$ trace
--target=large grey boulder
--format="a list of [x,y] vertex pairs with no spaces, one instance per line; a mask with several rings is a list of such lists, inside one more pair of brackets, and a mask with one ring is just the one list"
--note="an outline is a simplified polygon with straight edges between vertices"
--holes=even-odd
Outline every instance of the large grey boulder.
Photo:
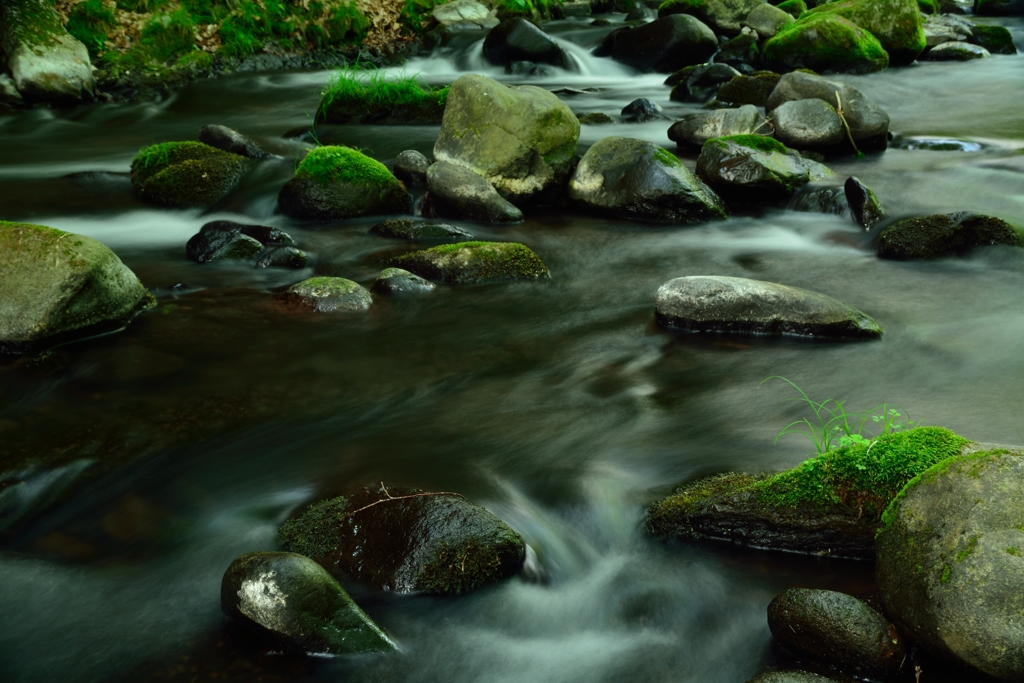
[[572,69],[574,65],[568,54],[549,36],[531,22],[521,17],[503,22],[489,32],[483,44],[483,55],[490,63],[505,67],[513,62],[523,61],[553,65],[565,69]]
[[625,30],[619,30],[609,35],[596,54],[610,56],[614,59],[638,69],[672,73],[687,66],[705,63],[717,49],[718,42],[713,31],[706,25],[692,16],[679,14],[662,18],[642,26]]
[[921,217],[902,219],[886,227],[879,235],[878,254],[881,258],[896,260],[918,260],[965,254],[976,247],[1000,245],[1019,247],[1024,245],[1024,235],[1016,228],[1002,219],[968,212],[958,212]]
[[665,327],[695,332],[721,332],[751,334],[794,335],[833,338],[862,339],[880,337],[883,331],[876,321],[864,313],[823,294],[785,285],[742,278],[714,276],[688,276],[670,280],[659,288],[655,302],[657,321]]
[[312,557],[328,569],[341,572],[382,589],[398,592],[461,593],[508,578],[521,570],[525,555],[525,544],[515,531],[485,509],[456,494],[380,486],[364,489],[349,497],[337,497],[316,504],[280,528],[279,537],[286,549]]
[[772,37],[782,29],[795,21],[791,15],[775,6],[765,2],[758,5],[747,15],[741,24],[754,30],[761,39],[767,39]]
[[803,157],[773,138],[757,135],[738,135],[711,139],[705,143],[697,160],[697,174],[717,192],[729,200],[740,202],[777,201],[787,198],[808,182],[826,179],[834,175],[828,168],[817,162]]
[[44,0],[4,0],[0,5],[0,44],[7,57],[8,66],[17,89],[24,97],[33,100],[70,105],[83,99],[91,99],[96,88],[87,49],[81,42],[67,33],[51,2]]
[[665,17],[682,13],[695,16],[718,32],[726,35],[733,36],[739,33],[744,19],[762,4],[762,0],[705,0],[701,2],[694,2],[690,0],[675,0],[662,3],[659,8],[659,17]]
[[792,588],[775,597],[769,605],[767,614],[769,627],[774,637],[793,653],[805,656],[858,678],[887,680],[897,674],[906,662],[907,652],[897,631],[883,616],[865,602],[846,594],[827,590]]
[[691,173],[675,156],[650,142],[622,137],[607,137],[595,143],[582,158],[569,182],[570,198],[589,209],[609,215],[660,223],[694,223],[726,217],[727,211],[720,198],[698,178]]
[[668,131],[668,138],[681,147],[700,149],[709,139],[727,136],[753,134],[759,131],[767,135],[768,129],[767,122],[754,105],[745,105],[738,108],[716,110],[708,113],[690,114],[672,125]]
[[851,86],[815,75],[802,72],[794,72],[783,75],[764,105],[769,115],[784,102],[807,99],[819,99],[838,109],[842,109],[853,139],[856,143],[879,141],[883,149],[889,125],[889,118],[886,112],[855,88]]
[[472,170],[443,161],[439,161],[430,166],[427,172],[428,201],[426,203],[432,216],[452,218],[459,218],[492,223],[515,223],[523,220],[523,213],[519,208],[501,196],[489,182]]
[[123,328],[141,311],[154,305],[154,299],[132,271],[107,247],[91,238],[37,225],[0,221],[0,353],[26,353],[61,343]]
[[308,557],[289,552],[251,552],[236,558],[224,573],[221,588],[221,606],[226,615],[287,650],[313,654],[351,655],[389,652],[397,649],[395,644],[358,606],[325,569]]
[[407,270],[423,277],[451,284],[464,284],[519,280],[529,280],[546,279],[549,275],[547,267],[535,253],[524,245],[512,242],[493,242],[471,241],[435,247],[415,252],[391,259],[388,265]]
[[898,627],[925,648],[965,663],[994,678],[1008,683],[1024,680],[1024,494],[1024,456],[1016,449],[997,449],[980,452],[933,466],[907,485],[886,511],[877,538],[877,581],[883,604]]
[[790,147],[801,149],[835,146],[845,139],[845,131],[841,120],[834,107],[825,101],[817,99],[805,99],[785,102],[772,111],[772,119],[775,129],[774,134],[776,139]]
[[481,176],[507,199],[516,204],[528,202],[542,193],[559,187],[565,182],[573,165],[580,128],[579,121],[572,111],[551,92],[535,86],[507,86],[480,75],[467,74],[458,78],[451,86],[439,135],[434,148],[434,159],[463,167]]

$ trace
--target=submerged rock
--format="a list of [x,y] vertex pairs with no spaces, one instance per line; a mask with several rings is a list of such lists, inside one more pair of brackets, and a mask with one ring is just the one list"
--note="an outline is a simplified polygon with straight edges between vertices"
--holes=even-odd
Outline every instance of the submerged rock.
[[408,187],[426,187],[426,174],[431,164],[430,160],[423,154],[415,150],[407,150],[400,153],[396,158],[394,164],[394,175]]
[[389,295],[423,294],[434,290],[438,287],[433,283],[408,271],[398,268],[387,268],[378,275],[371,287],[372,292]]
[[349,498],[338,497],[315,504],[280,528],[279,538],[286,549],[312,557],[325,567],[382,589],[398,592],[463,593],[513,576],[521,570],[525,554],[525,543],[510,527],[485,509],[471,503],[458,494],[429,492],[395,487],[365,488]]
[[155,300],[131,270],[108,248],[92,238],[37,225],[0,221],[0,353],[25,353],[123,328],[140,312],[154,305]]
[[654,536],[725,540],[746,545],[833,556],[867,559],[874,557],[875,535],[881,524],[882,513],[904,485],[932,465],[956,457],[967,450],[971,442],[941,427],[919,427],[906,431],[880,436],[873,440],[831,450],[780,474],[755,476],[739,473],[717,475],[690,482],[648,510],[647,528]]
[[901,630],[927,650],[964,663],[1004,683],[1024,680],[1024,519],[1024,455],[1018,450],[1000,448],[979,452],[931,467],[907,485],[886,511],[877,538],[877,582],[885,608]]
[[366,289],[353,281],[338,277],[314,277],[291,286],[282,295],[282,299],[289,304],[323,313],[338,312],[360,312],[369,309],[372,304],[372,297]]
[[670,0],[659,5],[659,17],[665,17],[678,14],[687,14],[692,15],[708,25],[717,32],[732,36],[739,33],[744,19],[761,5],[761,0]]
[[885,111],[854,87],[815,75],[802,72],[795,72],[784,75],[778,82],[765,104],[766,110],[770,115],[784,103],[795,100],[816,99],[822,100],[831,106],[842,110],[854,141],[862,148],[885,148],[889,122],[889,117]]
[[708,140],[703,147],[697,161],[697,174],[715,190],[724,196],[727,200],[731,197],[743,202],[756,201],[775,201],[787,198],[808,182],[823,179],[834,175],[828,168],[817,162],[804,158],[797,152],[770,137],[759,135],[734,135]]
[[532,280],[549,277],[548,269],[538,256],[526,246],[518,243],[473,241],[440,246],[415,252],[391,259],[390,265],[408,270],[423,277],[451,284],[460,284],[515,280]]
[[245,157],[256,159],[262,159],[271,156],[254,141],[235,130],[219,124],[210,124],[199,130],[199,141],[212,147]]
[[428,201],[426,202],[431,215],[439,217],[461,218],[490,223],[515,223],[523,220],[523,213],[519,208],[501,196],[488,181],[472,170],[443,161],[438,161],[429,168],[427,173]]
[[968,61],[976,59],[991,57],[991,53],[983,47],[965,42],[955,41],[949,41],[941,44],[928,51],[922,58],[931,61]]
[[245,157],[220,150],[202,143],[185,141],[161,143],[143,148],[131,161],[131,178],[134,189],[144,200],[160,205],[184,208],[210,208],[236,187],[249,167],[249,162]]
[[411,241],[464,241],[474,237],[471,233],[461,227],[444,223],[437,223],[404,219],[389,219],[370,228],[370,232],[380,236]]
[[648,98],[638,98],[626,105],[621,112],[624,121],[640,123],[665,118],[662,114],[662,107]]
[[768,128],[766,120],[754,106],[747,105],[734,109],[721,109],[706,113],[692,114],[685,117],[671,126],[668,131],[668,137],[679,146],[700,149],[709,139],[737,135],[749,135],[761,131],[766,133]]
[[713,276],[690,276],[672,279],[659,288],[655,304],[657,321],[664,327],[695,332],[722,332],[748,334],[793,335],[840,339],[863,339],[880,337],[883,332],[877,322],[862,312],[825,295],[802,289],[773,283],[741,278]]
[[855,221],[867,230],[871,228],[885,218],[886,214],[879,200],[872,190],[862,183],[858,178],[851,176],[845,181],[844,190],[848,205]]
[[246,225],[228,221],[214,221],[203,225],[199,233],[190,238],[186,246],[186,256],[199,264],[217,260],[229,260],[252,259],[262,252],[265,246],[281,246],[294,245],[294,240],[286,233],[270,226]]
[[289,552],[251,552],[236,558],[225,572],[221,587],[221,605],[224,613],[284,649],[312,654],[348,655],[390,652],[397,649],[393,641],[363,612],[325,569],[309,558]]
[[439,136],[434,148],[434,159],[465,168],[481,176],[512,203],[528,203],[563,185],[572,168],[580,129],[579,121],[569,108],[549,91],[533,86],[507,86],[480,75],[468,74],[460,77],[452,84]]
[[960,212],[916,218],[903,219],[885,228],[879,236],[878,254],[881,258],[897,260],[909,260],[928,259],[954,255],[962,255],[976,247],[993,245],[1024,246],[1024,238],[1019,230],[1002,219],[968,212]]
[[815,14],[801,18],[795,23],[784,28],[764,44],[761,56],[766,67],[774,71],[788,71],[805,68],[820,72],[849,73],[869,73],[885,69],[889,63],[889,56],[875,37],[869,32],[841,16],[826,14]]
[[492,64],[503,66],[519,61],[548,64],[565,69],[573,69],[573,63],[567,53],[549,36],[527,19],[515,18],[501,23],[489,32],[483,44],[483,55]]
[[876,38],[887,53],[892,65],[906,65],[914,61],[925,48],[925,41],[922,16],[917,0],[837,0],[818,5],[801,18],[801,23],[810,17],[829,16],[841,17],[867,31]]
[[696,223],[725,217],[727,212],[719,197],[698,178],[691,173],[676,157],[662,148],[645,141],[620,137],[607,137],[594,144],[581,159],[569,184],[569,194],[572,199],[589,209],[612,215],[639,220],[664,223]]
[[753,29],[761,39],[767,39],[776,35],[778,31],[794,22],[794,18],[784,10],[767,3],[763,3],[756,6],[743,20],[743,25]]
[[280,190],[278,203],[283,213],[294,218],[326,220],[350,218],[369,215],[410,213],[412,208],[412,200],[405,187],[384,165],[352,148],[337,146],[322,146],[310,151],[296,169],[295,176]]
[[614,59],[638,69],[674,73],[686,66],[704,63],[717,51],[718,42],[713,31],[705,24],[690,15],[679,14],[665,17],[640,27],[612,32],[596,54],[610,56]]
[[796,654],[806,656],[845,673],[860,678],[885,680],[897,674],[905,663],[907,652],[897,631],[883,616],[866,603],[847,594],[826,590],[791,588],[774,598],[768,608],[768,624],[774,638]]

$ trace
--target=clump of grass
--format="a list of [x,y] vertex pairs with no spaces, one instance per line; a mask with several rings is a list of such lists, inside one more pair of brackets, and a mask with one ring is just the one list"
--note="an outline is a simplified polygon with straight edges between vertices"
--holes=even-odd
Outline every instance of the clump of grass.
[[364,69],[357,63],[339,69],[329,81],[321,94],[321,102],[318,116],[325,116],[328,111],[335,108],[346,109],[371,107],[385,109],[391,109],[398,106],[433,104],[443,107],[446,103],[449,91],[448,87],[432,89],[419,81],[416,77],[403,75],[390,80],[383,71],[376,69]]
[[67,26],[68,33],[82,42],[94,58],[104,50],[106,38],[116,25],[116,19],[114,14],[102,0],[86,0],[75,5],[71,10]]
[[321,146],[310,151],[298,166],[294,175],[298,178],[308,178],[322,182],[339,183],[358,183],[385,186],[391,185],[398,182],[386,166],[355,149],[341,146]]

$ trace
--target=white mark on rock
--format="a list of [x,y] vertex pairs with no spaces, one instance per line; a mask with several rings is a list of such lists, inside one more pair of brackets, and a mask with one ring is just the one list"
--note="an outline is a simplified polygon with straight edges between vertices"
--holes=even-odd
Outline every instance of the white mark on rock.
[[286,608],[288,595],[282,592],[278,584],[275,580],[276,571],[261,572],[255,579],[245,579],[237,593],[240,600],[239,611],[257,623],[269,629],[284,633],[288,632],[289,621]]

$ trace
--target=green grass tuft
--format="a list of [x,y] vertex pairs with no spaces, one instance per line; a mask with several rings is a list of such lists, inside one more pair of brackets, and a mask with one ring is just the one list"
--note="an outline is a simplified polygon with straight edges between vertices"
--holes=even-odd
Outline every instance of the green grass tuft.
[[308,178],[322,182],[333,183],[359,183],[382,186],[396,184],[397,180],[384,165],[352,148],[340,146],[325,146],[312,149],[297,167],[295,178]]
[[415,77],[404,76],[389,80],[383,71],[375,69],[363,69],[357,64],[339,69],[326,85],[322,93],[318,117],[323,117],[334,108],[345,110],[374,108],[389,109],[400,106],[435,105],[443,107],[446,103],[449,91],[448,87],[432,89],[422,83]]

